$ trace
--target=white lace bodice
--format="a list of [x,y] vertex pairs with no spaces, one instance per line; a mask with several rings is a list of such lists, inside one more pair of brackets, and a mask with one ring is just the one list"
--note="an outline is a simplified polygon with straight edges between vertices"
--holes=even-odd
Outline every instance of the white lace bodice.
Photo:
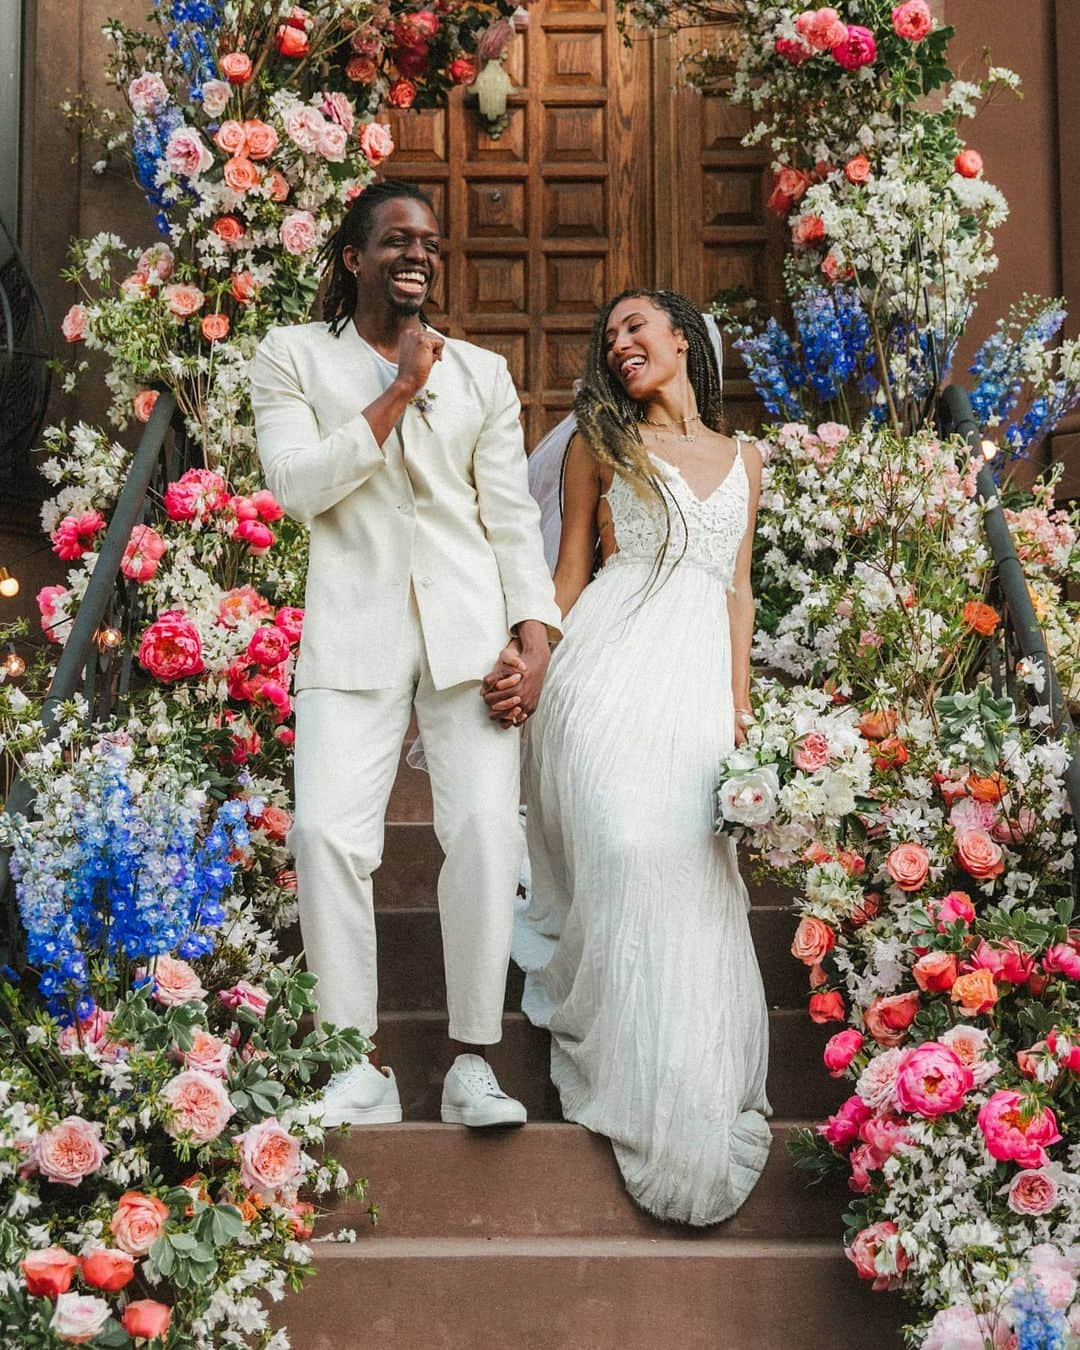
[[[737,446],[736,458],[728,474],[706,500],[698,499],[677,468],[656,455],[651,456],[669,495],[670,533],[664,560],[665,567],[675,563],[702,567],[717,576],[728,589],[733,583],[736,558],[748,524],[749,486],[741,446]],[[626,480],[617,475],[607,493],[618,551],[610,555],[603,568],[645,561],[652,567],[662,546],[666,529],[663,509],[658,502],[641,497]]]

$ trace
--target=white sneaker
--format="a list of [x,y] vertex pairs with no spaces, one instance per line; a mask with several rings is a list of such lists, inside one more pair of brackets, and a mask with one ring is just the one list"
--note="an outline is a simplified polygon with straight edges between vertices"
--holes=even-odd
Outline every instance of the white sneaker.
[[441,1106],[442,1122],[477,1127],[524,1124],[528,1116],[523,1105],[503,1092],[489,1064],[480,1055],[462,1054],[457,1057],[445,1078]]
[[325,1128],[333,1128],[343,1124],[358,1125],[399,1123],[402,1119],[402,1111],[395,1077],[391,1069],[377,1069],[365,1055],[356,1066],[332,1075],[320,1103],[321,1122]]

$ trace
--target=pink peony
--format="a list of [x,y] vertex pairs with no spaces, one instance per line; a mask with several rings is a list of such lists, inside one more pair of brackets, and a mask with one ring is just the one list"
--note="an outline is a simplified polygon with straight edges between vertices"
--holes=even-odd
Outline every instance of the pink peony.
[[863,1142],[855,1146],[851,1151],[848,1160],[851,1171],[848,1182],[849,1189],[860,1194],[868,1194],[873,1188],[869,1173],[879,1167],[873,1150]]
[[247,1130],[244,1134],[234,1137],[234,1142],[240,1146],[241,1168],[241,1182],[247,1189],[269,1197],[274,1193],[294,1185],[298,1180],[302,1171],[299,1141],[292,1137],[274,1118],[267,1118]]
[[164,109],[169,101],[169,93],[167,85],[161,75],[155,72],[147,72],[132,80],[128,87],[128,99],[133,111],[137,117],[148,117]]
[[61,322],[61,332],[67,342],[72,343],[85,339],[89,316],[87,308],[80,304],[74,304],[69,309]]
[[191,179],[208,171],[214,165],[214,157],[197,132],[187,127],[177,127],[170,135],[164,149],[164,161],[171,173]]
[[269,993],[260,987],[251,984],[245,980],[241,980],[230,989],[221,991],[219,995],[220,1001],[231,1009],[246,1008],[261,1018],[265,1014],[270,998]]
[[343,93],[339,92],[325,93],[319,110],[326,119],[341,126],[347,134],[352,132],[355,122],[355,115],[353,102]]
[[919,42],[933,30],[933,17],[925,0],[906,0],[892,9],[892,23],[894,31],[900,37],[913,42]]
[[1062,975],[1072,980],[1080,980],[1080,951],[1066,943],[1057,943],[1048,948],[1041,960],[1043,970],[1049,975]]
[[122,1047],[108,1038],[108,1027],[113,1015],[112,1011],[97,1007],[90,1016],[65,1026],[58,1037],[57,1044],[59,1052],[64,1055],[84,1054],[108,1063],[114,1063],[120,1056]]
[[205,668],[202,656],[201,635],[182,610],[170,610],[162,613],[144,632],[138,650],[138,662],[156,679],[171,682],[202,673]]
[[849,31],[846,25],[841,21],[837,10],[831,6],[807,11],[799,15],[796,20],[796,30],[801,38],[816,51],[829,51],[846,40]]
[[931,1118],[953,1112],[963,1104],[966,1093],[974,1087],[972,1071],[965,1066],[953,1050],[939,1042],[929,1041],[907,1051],[898,1071],[895,1090],[897,1103],[902,1111]]
[[75,1273],[79,1267],[79,1259],[57,1245],[44,1248],[31,1250],[19,1264],[24,1277],[27,1292],[34,1297],[56,1297],[69,1289]]
[[871,1151],[874,1159],[873,1165],[877,1168],[882,1167],[887,1159],[909,1142],[909,1136],[903,1122],[891,1116],[873,1116],[861,1123],[858,1136]]
[[284,509],[277,501],[272,492],[267,489],[260,489],[250,495],[249,500],[254,508],[259,519],[269,524],[281,519],[285,514]]
[[151,527],[146,525],[136,525],[133,529],[121,561],[121,570],[124,576],[143,583],[156,575],[159,562],[165,551],[167,545],[161,535]]
[[986,1350],[988,1342],[997,1350],[1004,1350],[1011,1342],[1011,1336],[1004,1324],[1000,1324],[1000,1329],[991,1329],[985,1317],[977,1315],[971,1305],[954,1305],[937,1312],[929,1326],[926,1338],[922,1344],[922,1350]]
[[288,636],[278,627],[273,625],[267,625],[257,629],[250,639],[247,650],[247,655],[250,660],[266,668],[276,667],[286,660],[290,652],[290,644]]
[[48,640],[59,643],[63,640],[56,630],[58,626],[70,622],[70,617],[61,613],[62,602],[70,595],[68,588],[57,585],[44,587],[37,593],[36,600],[39,608],[41,628]]
[[842,1076],[862,1047],[864,1040],[863,1034],[854,1028],[849,1028],[830,1037],[825,1047],[823,1054],[824,1063],[831,1076],[836,1077]]
[[224,1086],[218,1077],[200,1070],[186,1069],[165,1084],[161,1094],[173,1110],[164,1130],[173,1137],[192,1141],[196,1144],[205,1144],[218,1137],[235,1111]]
[[854,71],[872,64],[875,60],[877,52],[875,39],[870,30],[859,25],[848,25],[846,38],[842,42],[830,48],[833,57],[845,70]]
[[164,505],[168,519],[176,521],[201,521],[211,514],[224,508],[229,499],[224,480],[219,474],[210,470],[195,468],[186,471],[179,479],[167,485],[164,495]]
[[288,253],[299,256],[311,251],[317,243],[317,226],[313,215],[307,211],[294,211],[285,217],[280,228],[280,237],[282,245]]
[[169,1214],[169,1208],[156,1198],[136,1191],[128,1191],[120,1197],[109,1223],[109,1228],[120,1248],[136,1258],[146,1256],[157,1239],[164,1231]]
[[153,971],[154,979],[153,998],[166,1007],[193,1001],[200,1001],[208,997],[194,969],[185,961],[165,954],[156,958]]
[[796,743],[793,755],[794,766],[804,772],[812,773],[828,765],[830,758],[829,744],[825,736],[819,732],[809,732]]
[[898,1287],[900,1277],[910,1262],[900,1243],[890,1240],[897,1237],[899,1230],[896,1224],[890,1221],[880,1221],[860,1231],[853,1240],[851,1246],[845,1248],[845,1254],[855,1265],[860,1278],[873,1281],[873,1289],[878,1290]]
[[87,1176],[98,1170],[107,1155],[107,1150],[101,1140],[101,1125],[72,1114],[50,1129],[37,1136],[32,1147],[32,1158],[42,1175],[56,1183],[76,1187]]
[[255,520],[241,520],[231,534],[232,538],[246,544],[249,552],[253,556],[260,557],[265,555],[273,545],[275,541],[275,536],[268,526],[261,521]]
[[57,1338],[72,1344],[83,1344],[93,1340],[104,1327],[111,1314],[112,1310],[108,1302],[98,1297],[69,1292],[60,1295],[57,1299],[55,1310],[49,1324],[50,1329]]
[[833,1148],[839,1151],[855,1140],[863,1123],[871,1117],[871,1110],[859,1095],[853,1095],[846,1099],[837,1112],[817,1127],[817,1132],[825,1138]]
[[887,856],[885,862],[886,870],[896,885],[905,892],[914,892],[919,890],[925,882],[929,873],[930,858],[925,848],[920,844],[913,842],[906,842],[895,847]]
[[1049,1162],[1046,1148],[1061,1139],[1053,1111],[1048,1107],[1040,1107],[1031,1099],[1014,1090],[1001,1089],[993,1093],[978,1113],[977,1121],[990,1156],[1002,1161],[1014,1160],[1026,1168],[1041,1168]]
[[815,53],[814,49],[803,41],[782,37],[777,37],[774,46],[777,55],[792,65],[798,65],[814,57]]
[[1042,1215],[1053,1209],[1058,1203],[1058,1187],[1052,1176],[1042,1169],[1026,1169],[1017,1173],[1007,1189],[1009,1208],[1015,1213],[1025,1215]]
[[304,617],[304,609],[291,606],[283,606],[277,612],[274,619],[275,625],[283,631],[292,644],[300,641]]

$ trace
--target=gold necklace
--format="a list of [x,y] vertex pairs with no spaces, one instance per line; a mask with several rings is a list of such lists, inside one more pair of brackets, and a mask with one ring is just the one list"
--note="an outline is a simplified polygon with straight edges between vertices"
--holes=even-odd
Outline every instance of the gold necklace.
[[[701,421],[700,415],[695,414],[679,419],[683,426],[683,431],[677,435],[680,442],[691,443],[696,442],[697,436],[693,433],[687,430],[688,424]],[[674,432],[676,428],[676,422],[661,422],[643,416],[640,420],[646,425],[663,431]]]

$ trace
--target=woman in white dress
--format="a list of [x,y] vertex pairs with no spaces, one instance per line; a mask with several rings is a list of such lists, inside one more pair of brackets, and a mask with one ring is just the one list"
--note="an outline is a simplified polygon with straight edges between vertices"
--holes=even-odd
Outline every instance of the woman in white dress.
[[[526,737],[527,828],[532,890],[516,936],[514,958],[528,970],[522,1010],[552,1035],[552,1072],[566,1118],[610,1137],[630,1194],[646,1211],[702,1226],[726,1219],[744,1202],[765,1164],[771,1137],[766,1118],[767,1010],[733,843],[713,834],[712,801],[722,759],[743,736],[740,720],[748,716],[753,603],[749,566],[761,470],[757,448],[721,434],[720,374],[701,314],[675,293],[639,291],[618,296],[605,307],[592,335],[587,369],[574,403],[578,430],[564,460],[562,532],[555,575],[557,601],[567,619]],[[487,698],[510,722],[523,720],[505,679]],[[593,578],[597,548],[604,565]]]

